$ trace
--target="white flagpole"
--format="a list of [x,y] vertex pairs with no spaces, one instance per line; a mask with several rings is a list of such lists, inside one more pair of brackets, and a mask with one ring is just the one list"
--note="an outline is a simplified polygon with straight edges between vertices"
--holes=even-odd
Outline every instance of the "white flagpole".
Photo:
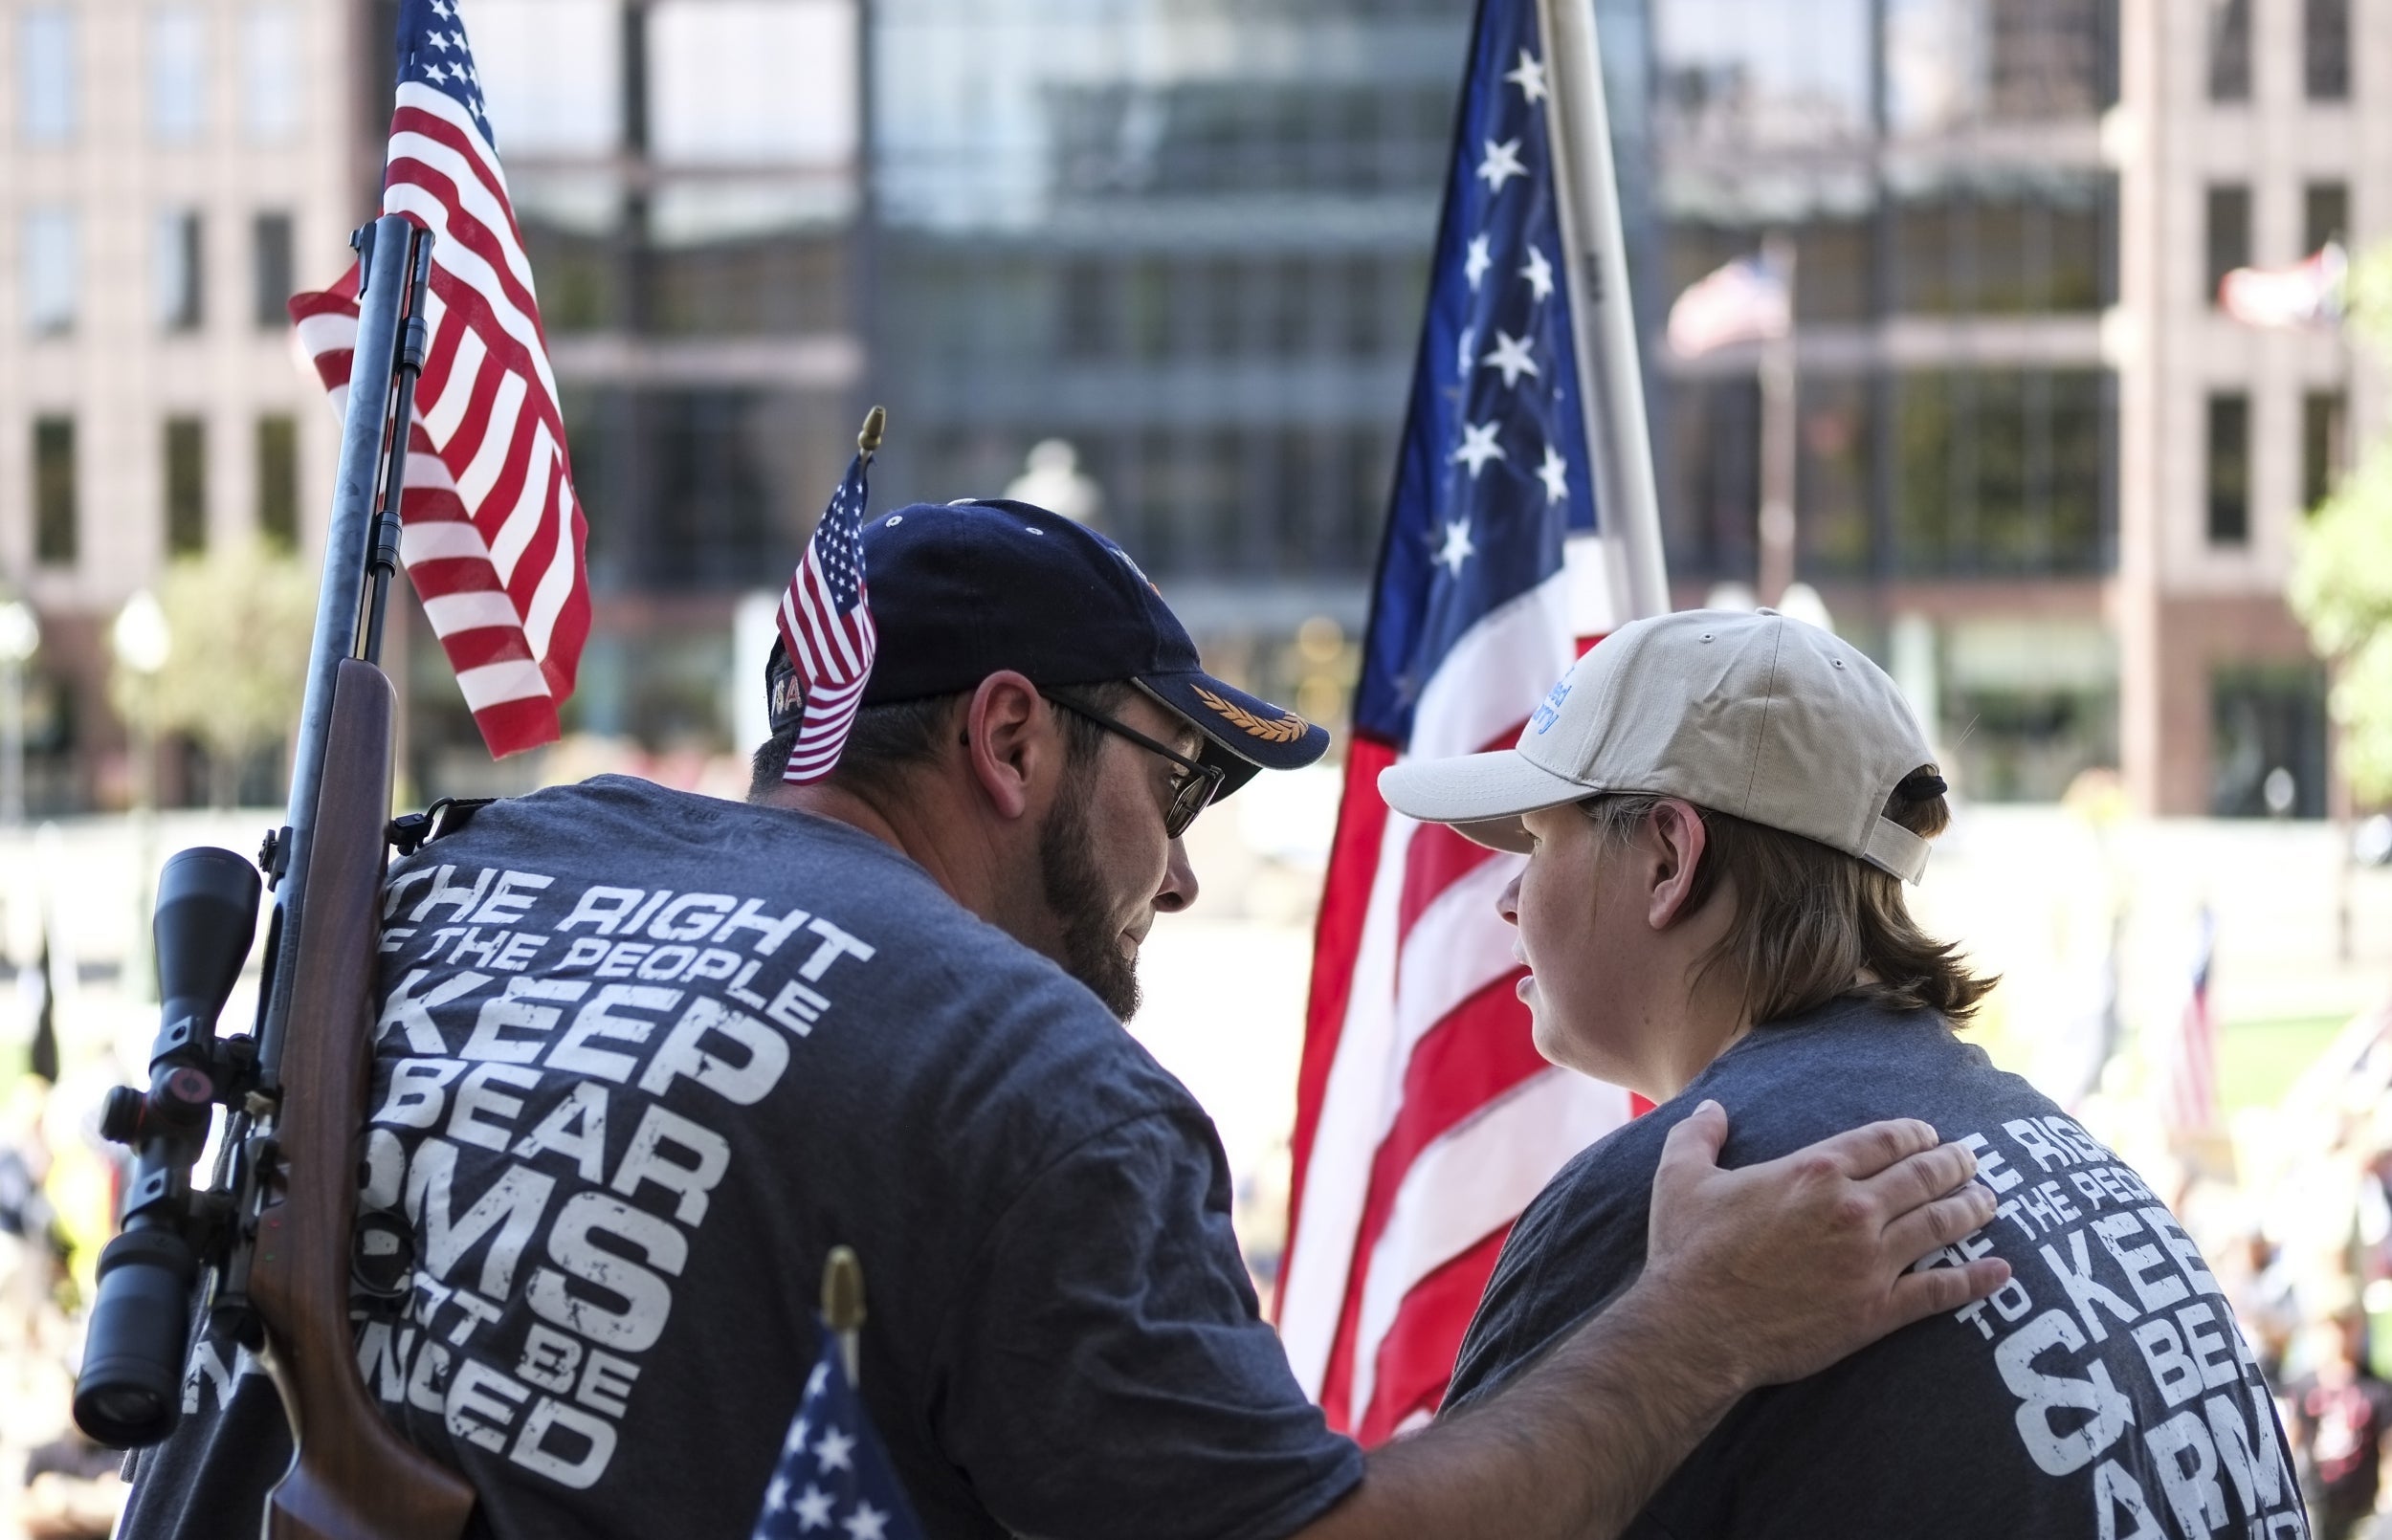
[[1623,620],[1662,613],[1671,609],[1625,243],[1592,0],[1537,0],[1549,96],[1548,126],[1585,430],[1594,466],[1597,517],[1619,558],[1611,579]]

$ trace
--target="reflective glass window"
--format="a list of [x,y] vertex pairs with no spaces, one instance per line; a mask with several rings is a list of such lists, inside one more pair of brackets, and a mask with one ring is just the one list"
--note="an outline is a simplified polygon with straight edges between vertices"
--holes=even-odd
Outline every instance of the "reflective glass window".
[[2248,101],[2251,93],[2251,0],[2203,0],[2208,6],[2207,51],[2207,86],[2209,99],[2220,101]]
[[78,94],[74,12],[65,6],[37,6],[21,11],[18,30],[20,122],[24,141],[33,144],[59,144],[68,142],[75,132]]
[[855,9],[851,0],[660,0],[648,9],[648,148],[663,163],[786,163],[804,165],[843,165],[853,159],[858,142]]
[[171,416],[164,424],[162,468],[166,547],[170,557],[204,553],[207,542],[207,478],[205,423],[197,417]]
[[74,210],[63,207],[33,208],[24,218],[23,294],[28,328],[36,336],[59,335],[73,330],[77,318],[80,271],[78,228]]
[[75,421],[69,416],[36,418],[33,426],[33,462],[35,561],[46,566],[72,566],[77,560],[78,540],[77,467]]
[[1818,0],[1791,6],[1773,0],[1675,0],[1655,10],[1656,100],[1662,135],[1682,143],[1812,145],[1866,137],[1872,123],[1871,0]]
[[287,141],[297,134],[302,122],[305,83],[300,54],[300,32],[298,10],[289,3],[252,4],[240,13],[238,57],[241,79],[240,111],[244,135],[253,143],[271,143]]
[[162,6],[149,14],[147,32],[148,121],[152,137],[162,143],[187,143],[199,138],[204,128],[208,82],[205,16],[194,5]]
[[205,289],[203,226],[200,213],[190,209],[162,210],[154,222],[152,244],[153,304],[158,325],[169,332],[190,332],[202,326]]
[[622,135],[622,9],[616,0],[473,0],[464,13],[491,126],[512,176],[520,159],[562,155],[605,155],[616,149]]

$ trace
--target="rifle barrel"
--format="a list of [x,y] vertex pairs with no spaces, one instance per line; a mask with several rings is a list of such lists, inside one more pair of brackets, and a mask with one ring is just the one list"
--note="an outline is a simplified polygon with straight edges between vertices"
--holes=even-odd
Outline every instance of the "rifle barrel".
[[[270,959],[269,991],[258,1024],[260,1084],[269,1090],[278,1086],[281,1052],[289,1018],[289,979],[299,936],[314,819],[321,793],[336,677],[341,662],[353,654],[365,586],[372,520],[385,447],[385,419],[400,339],[401,316],[412,274],[410,223],[399,215],[384,215],[367,228],[362,247],[365,274],[339,467],[325,544],[324,559],[278,863],[278,956]],[[405,428],[402,424],[396,452],[405,453]]]

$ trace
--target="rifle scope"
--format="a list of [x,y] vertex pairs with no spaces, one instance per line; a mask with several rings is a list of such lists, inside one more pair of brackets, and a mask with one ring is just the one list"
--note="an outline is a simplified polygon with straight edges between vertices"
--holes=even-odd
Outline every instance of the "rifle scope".
[[219,1216],[202,1213],[193,1200],[188,1173],[207,1140],[215,1103],[234,1097],[251,1058],[246,1041],[219,1043],[214,1026],[251,949],[261,891],[260,875],[247,859],[229,850],[200,847],[174,854],[161,871],[153,925],[163,1023],[153,1045],[147,1091],[121,1088],[109,1096],[101,1132],[139,1150],[139,1162],[125,1199],[122,1231],[104,1250],[72,1412],[79,1427],[104,1445],[126,1447],[156,1443],[170,1432],[178,1419],[190,1317],[189,1292],[203,1250],[211,1249]]

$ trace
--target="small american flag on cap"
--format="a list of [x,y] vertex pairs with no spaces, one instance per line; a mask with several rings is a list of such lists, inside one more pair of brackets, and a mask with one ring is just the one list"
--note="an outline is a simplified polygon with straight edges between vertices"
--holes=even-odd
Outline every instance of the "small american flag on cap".
[[778,615],[779,630],[791,671],[790,681],[803,695],[803,707],[783,781],[802,784],[822,781],[835,769],[866,688],[876,650],[877,636],[870,606],[861,539],[861,515],[868,497],[867,473],[885,429],[885,411],[874,406],[859,434],[857,453],[815,530],[783,597]]

